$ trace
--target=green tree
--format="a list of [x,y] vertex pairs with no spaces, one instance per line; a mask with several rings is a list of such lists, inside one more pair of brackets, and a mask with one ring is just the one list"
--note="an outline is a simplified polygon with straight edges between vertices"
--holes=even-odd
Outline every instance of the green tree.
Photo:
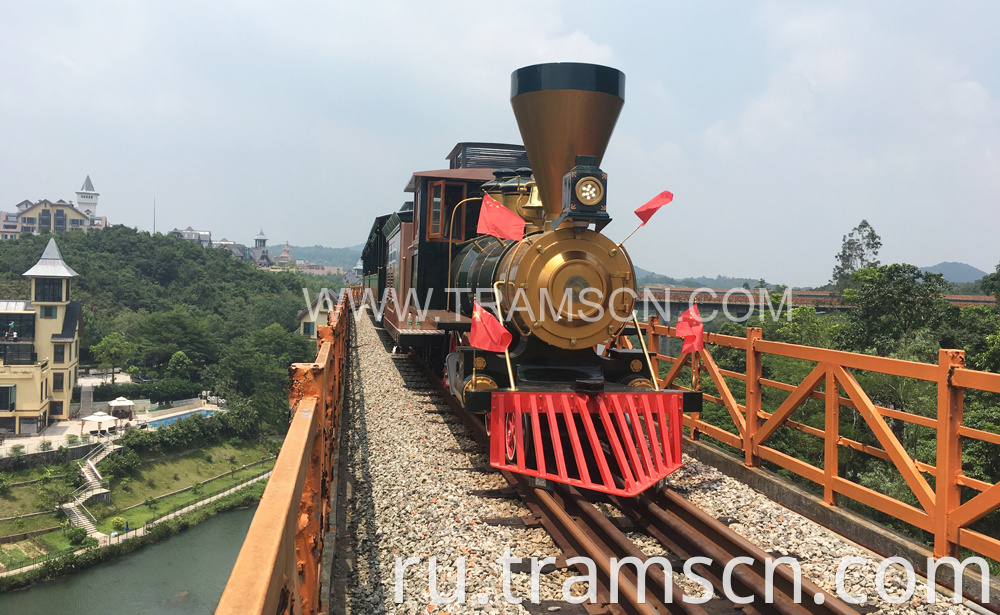
[[994,296],[1000,302],[1000,264],[998,264],[994,273],[988,274],[981,279],[979,283],[982,290],[986,293]]
[[941,320],[943,314],[952,307],[941,297],[948,288],[948,284],[941,274],[921,272],[916,266],[905,264],[891,264],[857,270],[852,276],[854,288],[844,289],[843,300],[855,307],[846,316],[846,325],[837,331],[836,340],[842,348],[859,352],[873,352],[885,356],[897,350],[904,337],[915,334],[919,329]]
[[195,372],[195,366],[183,351],[179,350],[172,355],[167,366],[166,373],[167,378],[175,378],[187,380],[191,379]]
[[849,286],[853,280],[853,274],[862,269],[874,267],[880,265],[877,256],[882,244],[881,240],[867,220],[863,219],[858,226],[843,237],[842,250],[835,256],[837,263],[834,267],[830,284],[840,291]]
[[94,356],[102,365],[106,365],[112,367],[112,385],[114,382],[114,377],[115,369],[124,364],[124,362],[130,359],[134,359],[138,353],[138,349],[137,345],[129,341],[119,332],[113,332],[106,336],[96,345],[92,349]]

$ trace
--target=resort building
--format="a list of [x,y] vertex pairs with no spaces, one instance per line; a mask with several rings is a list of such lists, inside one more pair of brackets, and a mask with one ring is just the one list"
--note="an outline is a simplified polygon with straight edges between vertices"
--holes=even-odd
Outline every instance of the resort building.
[[78,205],[62,200],[54,202],[44,199],[33,203],[27,200],[18,203],[13,212],[0,212],[0,240],[14,239],[22,234],[35,234],[71,231],[85,231],[93,229],[105,228],[107,224],[106,217],[97,216],[98,194],[94,189],[91,179],[87,176],[80,190],[76,192]]
[[267,246],[267,239],[262,229],[254,241],[254,246],[253,248],[224,239],[216,243],[216,247],[220,247],[229,250],[233,256],[247,262],[251,262],[262,268],[268,268],[273,267],[275,263],[270,256]]
[[72,392],[77,380],[81,311],[79,302],[70,301],[70,280],[79,275],[65,263],[54,239],[50,239],[39,261],[24,274],[31,282],[29,300],[0,300],[0,416],[0,433],[37,433],[53,420],[68,419]]
[[190,226],[185,229],[179,229],[175,228],[168,233],[171,236],[180,239],[197,242],[203,247],[213,247],[211,231],[201,230],[195,230]]
[[304,308],[298,312],[297,318],[299,322],[298,332],[302,335],[313,339],[317,339],[317,326],[326,326],[328,323],[328,315],[333,309],[336,298],[324,292],[314,299],[308,308]]

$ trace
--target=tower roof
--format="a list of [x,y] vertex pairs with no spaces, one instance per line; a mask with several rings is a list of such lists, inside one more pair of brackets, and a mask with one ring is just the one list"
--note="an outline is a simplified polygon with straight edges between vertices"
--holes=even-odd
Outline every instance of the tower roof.
[[83,192],[96,192],[90,178],[88,174],[80,191]]
[[57,278],[68,278],[77,277],[78,273],[68,266],[64,261],[58,248],[54,238],[51,237],[39,261],[27,271],[23,275],[30,278],[42,277]]
[[259,239],[266,239],[266,237],[262,230],[262,228],[256,238]]

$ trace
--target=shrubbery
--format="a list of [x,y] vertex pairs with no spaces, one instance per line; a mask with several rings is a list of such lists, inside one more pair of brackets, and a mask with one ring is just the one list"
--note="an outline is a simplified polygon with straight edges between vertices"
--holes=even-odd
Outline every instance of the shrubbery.
[[70,543],[74,545],[80,545],[87,537],[87,533],[86,529],[79,527],[72,527],[66,530],[66,535]]
[[130,448],[124,448],[120,453],[110,455],[104,459],[99,464],[100,470],[104,476],[120,479],[136,474],[142,461],[136,451]]
[[149,399],[154,403],[167,402],[198,397],[203,389],[201,383],[175,378],[170,378],[156,382],[109,384],[109,383],[101,384],[94,388],[94,401],[110,401],[120,397],[125,397],[129,399]]
[[[204,445],[209,442],[225,439],[236,438],[248,441],[255,441],[260,436],[260,421],[255,411],[247,405],[235,404],[229,411],[216,413],[209,416],[198,414],[180,419],[166,426],[153,430],[127,430],[117,442],[126,449],[122,455],[111,455],[101,462],[103,468],[109,468],[108,462],[116,458],[119,460],[111,462],[110,471],[119,478],[138,470],[139,454],[152,451],[167,452],[185,450]],[[134,461],[129,461],[127,465],[124,459],[129,453],[135,456]]]

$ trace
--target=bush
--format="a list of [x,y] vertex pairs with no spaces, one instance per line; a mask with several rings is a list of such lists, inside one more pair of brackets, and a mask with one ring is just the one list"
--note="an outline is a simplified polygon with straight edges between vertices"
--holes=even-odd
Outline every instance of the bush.
[[16,444],[11,446],[9,450],[9,456],[14,457],[19,457],[23,456],[25,450],[25,446],[20,444]]
[[10,478],[4,475],[0,474],[0,496],[4,496],[8,495],[11,489],[11,482]]
[[38,447],[39,451],[48,451],[52,449],[52,442],[48,440],[42,440]]
[[154,403],[159,403],[199,397],[203,386],[197,382],[175,378],[168,378],[157,382],[142,382],[115,384],[105,383],[94,388],[94,401],[109,401],[121,396],[131,399],[149,399]]
[[119,516],[112,518],[111,522],[113,530],[120,533],[124,531],[126,526],[126,519]]
[[126,448],[115,454],[111,454],[99,463],[102,474],[109,475],[115,478],[122,479],[126,477],[137,473],[141,464],[141,460],[138,454],[133,450]]
[[75,434],[67,434],[66,439],[67,445],[71,447],[76,445],[80,441],[80,437]]
[[87,532],[84,528],[78,527],[72,527],[66,531],[66,535],[71,544],[76,545],[82,544],[87,537]]

